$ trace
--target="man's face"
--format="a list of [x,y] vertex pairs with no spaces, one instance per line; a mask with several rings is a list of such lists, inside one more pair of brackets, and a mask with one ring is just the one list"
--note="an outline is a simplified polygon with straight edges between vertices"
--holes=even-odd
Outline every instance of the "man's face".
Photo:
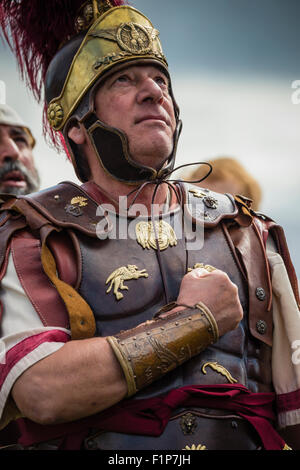
[[39,186],[39,177],[36,169],[35,169],[32,151],[29,141],[29,137],[23,129],[19,127],[4,125],[0,125],[0,193],[4,193],[18,195],[24,195],[38,190]]
[[163,160],[171,154],[173,147],[173,135],[176,127],[176,123],[173,102],[169,92],[169,81],[162,71],[158,67],[152,66],[130,66],[110,76],[98,90],[95,97],[95,106],[96,114],[102,122],[123,131],[128,137],[130,154],[135,161],[154,168],[158,168]]

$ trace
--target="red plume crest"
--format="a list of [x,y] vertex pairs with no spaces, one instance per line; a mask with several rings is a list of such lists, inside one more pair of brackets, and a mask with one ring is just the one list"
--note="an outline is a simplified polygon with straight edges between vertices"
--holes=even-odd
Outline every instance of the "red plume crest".
[[[0,0],[0,26],[3,35],[16,57],[21,75],[22,79],[25,79],[33,94],[37,101],[41,101],[43,94],[43,85],[47,69],[52,59],[63,43],[76,34],[75,27],[75,20],[79,10],[85,0]],[[111,6],[119,6],[124,4],[125,2],[121,0],[110,0]]]

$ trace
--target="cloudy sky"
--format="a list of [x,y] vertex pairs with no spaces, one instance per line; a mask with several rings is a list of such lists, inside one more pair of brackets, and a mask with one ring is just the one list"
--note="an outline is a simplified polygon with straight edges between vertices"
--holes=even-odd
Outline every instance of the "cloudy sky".
[[[267,213],[285,227],[293,259],[298,273],[300,269],[300,253],[298,247],[300,228],[299,210],[300,200],[299,170],[300,166],[300,90],[292,87],[300,84],[300,0],[136,0],[129,2],[148,16],[160,32],[164,50],[169,62],[175,95],[180,108],[184,127],[178,151],[177,163],[180,164],[224,156],[232,156],[238,159],[261,184],[263,192],[261,211]],[[33,101],[32,96],[19,79],[14,58],[4,44],[0,42],[0,79],[6,83],[7,103],[16,109],[31,127],[38,142],[35,153],[43,188],[64,180],[77,181],[71,166],[64,156],[58,155],[43,142],[41,126],[41,107]]]

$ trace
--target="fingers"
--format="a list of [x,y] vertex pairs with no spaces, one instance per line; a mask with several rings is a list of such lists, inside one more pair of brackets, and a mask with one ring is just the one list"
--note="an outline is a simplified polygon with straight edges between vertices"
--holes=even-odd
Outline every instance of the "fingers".
[[218,269],[214,267],[214,266],[201,263],[197,263],[194,268],[195,269],[190,269],[189,272],[192,272],[194,275],[205,276],[206,273],[209,273],[214,271]]
[[198,278],[202,278],[208,276],[210,274],[206,269],[202,268],[195,268],[197,269],[193,269],[190,273],[186,274],[191,276],[189,277]]
[[187,305],[194,305],[198,302],[204,303],[210,310],[214,316],[218,324],[220,330],[222,334],[227,331],[235,329],[243,318],[243,310],[239,300],[238,287],[232,282],[227,273],[212,266],[206,265],[201,265],[192,270],[184,276],[181,286],[177,302]]
[[201,278],[209,276],[220,277],[224,276],[226,279],[230,280],[228,276],[225,272],[218,269],[210,265],[206,265],[202,267],[198,267],[190,271],[186,276],[189,276],[195,278]]

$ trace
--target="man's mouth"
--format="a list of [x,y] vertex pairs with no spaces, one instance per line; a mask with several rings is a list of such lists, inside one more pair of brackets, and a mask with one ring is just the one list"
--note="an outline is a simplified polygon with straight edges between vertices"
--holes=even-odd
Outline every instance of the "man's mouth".
[[162,115],[151,115],[149,114],[136,119],[136,124],[138,124],[145,121],[150,121],[152,120],[161,121],[168,125],[167,119]]
[[17,170],[13,171],[12,171],[5,173],[0,181],[1,186],[12,186],[20,188],[26,187],[27,184],[24,176],[22,172]]

